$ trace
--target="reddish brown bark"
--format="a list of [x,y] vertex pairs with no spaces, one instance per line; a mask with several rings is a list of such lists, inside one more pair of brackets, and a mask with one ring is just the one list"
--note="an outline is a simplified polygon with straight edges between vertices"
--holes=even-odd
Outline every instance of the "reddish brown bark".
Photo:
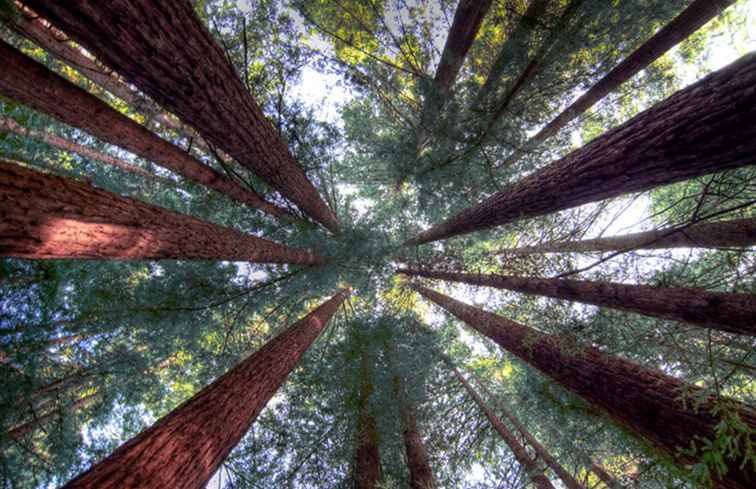
[[511,185],[482,202],[433,227],[407,242],[415,245],[487,229],[521,219],[539,216],[584,204],[644,190],[720,171],[756,164],[756,125],[750,123],[756,116],[756,53],[751,53],[672,96],[621,125],[605,133],[580,149]]
[[426,448],[418,427],[414,407],[407,397],[404,388],[402,378],[397,375],[394,379],[399,411],[402,424],[402,437],[406,452],[408,470],[410,477],[410,489],[434,489],[435,485]]
[[522,277],[498,275],[459,273],[414,269],[402,269],[397,272],[410,276],[416,276],[497,288],[528,294],[568,300],[642,314],[648,316],[674,320],[744,335],[756,335],[756,295],[744,293],[722,293],[690,288],[672,288],[604,282]]
[[374,416],[369,412],[369,398],[373,390],[372,384],[369,380],[365,357],[363,353],[363,376],[358,403],[357,422],[356,428],[357,444],[355,455],[355,460],[353,480],[355,489],[378,489],[383,479],[382,468],[380,458],[379,437]]
[[661,229],[618,236],[571,241],[553,242],[548,242],[537,245],[500,251],[505,254],[522,255],[533,253],[598,252],[651,249],[694,248],[729,248],[748,247],[756,245],[756,218],[745,218],[726,221],[705,222],[682,228]]
[[543,467],[539,466],[535,458],[531,457],[527,452],[524,446],[519,442],[517,438],[494,413],[455,367],[451,365],[449,365],[455,375],[460,382],[483,412],[493,427],[509,447],[518,463],[522,466],[537,489],[555,489],[549,480],[543,473]]
[[10,163],[0,161],[0,256],[43,259],[60,258],[131,260],[136,259],[180,259],[248,261],[266,263],[287,263],[305,265],[316,265],[324,263],[324,259],[306,250],[295,249],[132,199],[116,195],[73,180],[42,173]]
[[232,198],[278,217],[288,215],[287,211],[267,202],[255,193],[198,161],[186,152],[161,138],[117,111],[96,97],[83,90],[21,53],[5,42],[0,41],[0,62],[6,68],[0,71],[0,94],[20,102],[34,109],[50,115],[65,123],[83,130],[102,140],[118,146],[168,169],[188,179],[199,183],[227,195]]
[[0,115],[0,129],[6,130],[27,138],[39,140],[49,145],[62,150],[76,153],[82,156],[108,164],[126,172],[132,173],[141,177],[160,181],[169,184],[173,184],[170,180],[159,177],[137,166],[125,161],[107,154],[99,152],[91,148],[72,142],[54,134],[25,128],[12,119],[4,117]]
[[594,461],[591,466],[591,471],[598,476],[599,479],[603,482],[611,489],[620,489],[623,487],[604,467]]
[[[55,418],[60,417],[62,413],[58,409],[54,409],[35,417],[31,420],[11,428],[4,436],[0,436],[0,440],[3,439],[17,440],[25,435],[34,431],[43,425],[51,421]],[[92,393],[77,400],[71,405],[66,407],[66,410],[75,412],[87,407],[97,400],[98,394]]]
[[[715,400],[709,397],[697,405],[683,400],[690,395],[695,396],[700,389],[694,386],[685,385],[679,380],[655,370],[649,369],[620,358],[610,356],[590,347],[575,351],[574,347],[563,348],[560,339],[466,304],[424,287],[413,285],[412,288],[500,346],[548,376],[561,386],[582,397],[594,407],[600,409],[613,420],[682,464],[697,463],[696,458],[681,454],[680,449],[690,447],[693,442],[700,444],[702,439],[711,440],[715,438],[715,427],[720,420],[712,412]],[[749,464],[741,467],[740,460],[724,460],[730,469],[721,480],[716,481],[716,488],[745,489],[756,485],[756,475]],[[756,413],[752,408],[733,400],[727,400],[745,424],[753,429],[756,425]]]
[[626,58],[542,129],[525,144],[523,150],[516,152],[505,161],[505,165],[513,164],[524,154],[555,134],[573,120],[585,112],[602,99],[656,60],[679,43],[687,38],[729,6],[736,0],[694,0],[686,9]]
[[201,489],[210,478],[267,404],[349,294],[349,290],[344,289],[187,401],[162,418],[152,426],[124,444],[108,457],[68,483],[65,488],[131,489],[170,488],[183,489]]
[[338,219],[321,198],[259,107],[245,88],[221,49],[195,14],[190,2],[185,0],[166,2],[151,0],[119,0],[107,2],[93,2],[85,0],[54,2],[43,0],[27,0],[27,4],[97,56],[102,61],[160,104],[192,126],[208,141],[226,152],[292,201],[306,213],[333,231],[338,231]]

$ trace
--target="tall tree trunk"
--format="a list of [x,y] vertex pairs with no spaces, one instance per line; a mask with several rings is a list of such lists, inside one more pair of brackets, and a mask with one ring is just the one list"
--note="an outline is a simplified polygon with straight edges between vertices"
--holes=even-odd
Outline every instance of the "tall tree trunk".
[[[505,349],[548,376],[561,386],[582,397],[594,406],[601,409],[614,421],[642,438],[681,464],[698,463],[694,457],[684,455],[679,451],[703,440],[714,440],[719,417],[713,414],[715,399],[708,398],[695,405],[682,399],[690,395],[695,396],[700,389],[694,386],[684,385],[680,380],[651,369],[645,368],[626,360],[601,353],[598,349],[588,347],[577,351],[563,348],[558,337],[544,333],[466,304],[424,287],[413,285],[412,288]],[[725,459],[729,470],[721,480],[716,481],[716,488],[745,489],[756,485],[756,475],[749,464],[741,467],[740,460]],[[733,400],[726,400],[750,429],[756,428],[756,413],[752,408]]]
[[521,219],[544,215],[569,208],[729,169],[756,164],[756,125],[750,123],[756,116],[756,53],[751,53],[728,66],[709,75],[621,125],[605,133],[580,149],[511,185],[482,202],[431,228],[406,243],[415,245],[491,228]]
[[[34,431],[43,425],[51,421],[55,418],[63,415],[60,409],[56,408],[38,416],[31,420],[16,426],[7,431],[4,436],[0,436],[0,440],[4,439],[9,440],[18,440],[25,435]],[[74,402],[70,406],[66,406],[66,413],[76,412],[89,406],[97,400],[98,394],[97,392],[82,397]]]
[[279,388],[349,294],[349,290],[342,290],[337,294],[197,394],[85,472],[64,486],[68,489],[80,488],[119,489],[145,489],[156,488],[199,489],[203,487],[255,420],[266,404]]
[[0,160],[0,256],[41,259],[64,258],[133,260],[160,259],[221,260],[316,265],[324,263],[324,259],[308,251],[292,248],[132,199],[116,195],[70,179],[42,173]]
[[637,49],[628,56],[535,135],[525,143],[523,149],[517,151],[505,161],[504,165],[511,165],[527,152],[532,150],[544,141],[558,132],[573,120],[583,114],[595,104],[663,55],[679,43],[686,39],[729,6],[736,0],[694,0],[686,9]]
[[728,248],[748,247],[756,245],[756,218],[745,218],[726,221],[705,222],[682,228],[669,228],[609,237],[570,241],[548,242],[532,246],[501,250],[502,254],[523,255],[534,253],[597,252],[625,251],[649,249],[696,248]]
[[450,364],[449,366],[459,381],[483,412],[493,427],[509,447],[517,461],[525,470],[533,484],[539,489],[555,489],[549,480],[543,473],[543,468],[539,466],[535,458],[529,456],[525,448],[516,437],[485,403],[482,399],[456,368]]
[[434,489],[435,485],[426,448],[418,428],[414,407],[408,399],[405,390],[404,382],[399,374],[393,377],[402,426],[402,436],[405,449],[410,480],[410,489]]
[[402,269],[397,272],[407,275],[492,287],[529,294],[568,300],[642,314],[648,316],[668,319],[745,335],[756,335],[756,295],[745,293],[722,293],[690,288],[668,288],[607,282],[573,280],[553,278],[536,278],[482,274],[459,273],[414,269]]
[[613,489],[622,489],[623,485],[615,478],[601,465],[594,461],[591,466],[591,470],[608,488]]
[[373,386],[369,376],[369,370],[365,353],[363,351],[362,364],[362,375],[357,410],[356,436],[357,438],[353,480],[355,489],[377,489],[383,480],[382,468],[380,459],[379,436],[376,425],[376,421],[369,409],[369,399],[373,391]]
[[41,64],[24,55],[5,42],[0,41],[0,61],[5,67],[0,73],[0,94],[8,97],[49,115],[69,125],[79,128],[104,141],[113,144],[166,168],[184,177],[227,195],[232,198],[278,217],[288,215],[287,211],[264,200],[259,195],[201,163],[186,152],[161,138],[117,111],[101,100],[51,71]]
[[52,133],[30,129],[24,127],[12,119],[0,115],[0,129],[7,130],[25,138],[36,139],[61,150],[76,153],[84,157],[99,161],[107,164],[126,172],[134,174],[147,179],[160,181],[166,184],[172,185],[174,184],[171,180],[159,177],[141,168],[126,161],[73,142]]
[[[500,400],[496,398],[488,392],[489,397],[494,397],[498,402],[496,403],[499,410],[510,421],[517,431],[519,431],[528,443],[534,449],[536,453],[557,475],[560,478],[567,489],[587,489],[583,485],[578,482],[573,475],[562,466],[553,456],[525,427],[503,404]],[[483,383],[473,375],[479,385],[485,394],[488,390]]]
[[492,4],[492,0],[460,0],[457,7],[434,78],[431,92],[426,99],[422,109],[418,134],[418,149],[425,145],[435,120],[445,101],[451,94],[451,89],[464,62],[466,56],[476,37],[484,18]]
[[[190,2],[183,0],[164,2],[153,0],[119,0],[107,2],[27,0],[28,5],[93,53],[102,61],[160,104],[192,126],[208,141],[226,152],[292,201],[306,213],[333,231],[338,231],[338,219],[322,199],[260,108],[246,89],[221,49],[195,14]],[[155,32],[160,33],[160,42],[154,42]]]

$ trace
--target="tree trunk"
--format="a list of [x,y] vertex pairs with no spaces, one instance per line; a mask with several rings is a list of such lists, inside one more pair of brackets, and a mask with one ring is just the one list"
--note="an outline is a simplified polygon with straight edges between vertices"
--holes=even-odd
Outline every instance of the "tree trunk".
[[289,215],[287,211],[263,200],[259,195],[201,163],[186,152],[161,138],[117,111],[96,97],[81,89],[15,49],[6,43],[0,40],[0,61],[6,68],[0,71],[0,94],[20,102],[34,109],[50,115],[67,124],[81,129],[102,140],[120,147],[170,170],[188,179],[199,183],[239,201],[278,217]]
[[493,412],[453,365],[449,365],[454,374],[486,416],[494,428],[509,447],[517,461],[524,469],[535,486],[539,489],[555,489],[549,480],[543,473],[543,468],[539,466],[535,458],[530,457],[525,448],[517,439],[517,438]]
[[431,92],[425,100],[421,114],[421,122],[418,134],[418,148],[422,148],[426,142],[440,110],[451,95],[451,89],[464,62],[466,56],[476,37],[484,18],[492,4],[492,0],[460,0],[457,7],[435,75]]
[[410,489],[434,489],[435,486],[427,452],[418,428],[414,408],[407,398],[401,376],[397,375],[394,379],[395,388],[402,425],[402,436],[406,452],[408,469],[410,477]]
[[370,381],[365,353],[363,353],[362,362],[362,373],[363,377],[360,387],[356,427],[357,445],[356,449],[353,481],[355,489],[378,489],[383,479],[382,468],[380,458],[379,437],[374,416],[369,412],[369,398],[373,391],[373,387]]
[[[708,398],[699,403],[684,402],[683,398],[695,397],[700,388],[685,385],[679,380],[654,370],[645,368],[623,359],[603,354],[597,349],[589,347],[577,351],[564,349],[557,336],[544,334],[525,326],[466,304],[424,287],[413,285],[412,288],[505,349],[548,376],[561,386],[582,397],[592,405],[601,409],[618,424],[642,437],[656,448],[682,464],[697,463],[695,458],[681,454],[680,449],[689,448],[691,444],[716,438],[715,427],[721,420],[712,413],[716,399]],[[756,485],[756,476],[749,465],[741,466],[739,460],[724,459],[729,468],[726,475],[715,484],[720,489],[745,489]],[[756,427],[756,411],[734,400],[727,400],[743,422],[752,429]]]
[[622,489],[623,485],[618,482],[604,467],[594,461],[591,466],[591,470],[605,485],[611,489]]
[[349,294],[349,290],[344,289],[187,401],[162,418],[152,426],[121,446],[108,457],[65,485],[66,489],[85,488],[111,489],[154,488],[199,489],[203,487],[255,420],[270,399],[276,392]]
[[137,166],[123,160],[104,153],[99,152],[93,149],[70,141],[64,138],[51,133],[29,129],[22,126],[12,119],[4,117],[0,114],[0,128],[14,133],[25,138],[36,139],[61,150],[76,153],[84,157],[99,161],[115,167],[123,171],[134,174],[147,179],[156,180],[169,185],[174,184],[171,180],[159,177]]
[[[29,421],[16,426],[7,431],[4,436],[0,436],[0,440],[6,439],[11,440],[18,440],[27,434],[33,431],[57,417],[64,414],[57,408],[40,415]],[[66,413],[76,412],[89,406],[98,398],[97,392],[85,396],[77,400],[71,405],[66,407]]]
[[[321,198],[260,108],[245,88],[221,49],[195,14],[190,1],[159,2],[154,0],[119,0],[107,2],[93,2],[85,0],[54,2],[43,0],[27,0],[27,4],[97,56],[102,61],[160,104],[192,126],[208,141],[226,152],[292,201],[309,215],[333,231],[338,231],[338,219]],[[159,32],[159,43],[154,41]]]
[[[587,489],[583,485],[578,482],[551,454],[544,446],[540,444],[537,440],[513,414],[509,410],[504,407],[502,402],[497,402],[497,407],[512,424],[523,436],[535,451],[538,456],[557,474],[567,489]],[[485,385],[478,379],[476,379],[484,392],[487,392]]]
[[459,273],[413,269],[402,269],[397,272],[407,275],[485,286],[514,291],[526,294],[544,296],[637,313],[648,316],[673,320],[744,335],[756,335],[756,295],[745,293],[722,293],[690,288],[670,288],[592,281],[585,281],[551,278],[536,278],[496,275]]
[[686,39],[736,1],[734,0],[694,0],[686,9],[626,58],[529,140],[525,144],[522,150],[517,151],[505,161],[504,165],[511,165],[527,152],[531,151],[541,143],[558,132],[573,120],[581,115],[606,96],[659,58],[679,43]]
[[513,184],[482,202],[431,228],[405,243],[415,245],[491,228],[525,218],[535,217],[633,192],[637,192],[720,171],[756,164],[756,125],[750,123],[756,116],[756,53],[752,53],[675,94],[561,159]]
[[745,218],[736,220],[707,222],[696,224],[683,228],[672,228],[655,230],[611,237],[589,239],[573,241],[551,242],[530,246],[500,251],[504,254],[523,255],[534,253],[597,252],[627,251],[647,249],[698,248],[731,248],[748,247],[756,245],[756,218]]
[[220,260],[316,265],[323,264],[326,260],[307,251],[292,248],[132,199],[116,195],[70,179],[42,173],[10,163],[0,161],[0,256],[40,259],[64,258],[134,260],[163,259]]

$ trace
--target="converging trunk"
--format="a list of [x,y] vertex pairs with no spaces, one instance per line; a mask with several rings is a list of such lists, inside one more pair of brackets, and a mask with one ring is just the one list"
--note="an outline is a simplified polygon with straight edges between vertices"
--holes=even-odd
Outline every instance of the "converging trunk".
[[[53,2],[42,0],[28,0],[24,2],[94,54],[103,62],[161,105],[197,130],[206,140],[227,153],[293,202],[306,213],[332,231],[338,231],[338,219],[322,199],[260,108],[244,86],[220,47],[196,15],[190,1],[122,0],[95,2],[84,0]],[[155,33],[160,33],[160,42],[155,42]]]
[[744,335],[756,335],[756,295],[745,293],[723,293],[691,288],[671,288],[592,281],[584,281],[553,278],[536,278],[482,274],[458,273],[416,269],[400,269],[399,274],[451,281],[515,291],[526,294],[543,296],[567,300],[678,321]]
[[402,425],[402,436],[406,452],[408,469],[410,477],[410,489],[434,489],[435,485],[426,448],[418,428],[414,407],[407,398],[401,376],[396,375],[394,379],[395,388]]
[[36,171],[12,163],[0,161],[0,256],[39,259],[72,258],[83,259],[145,260],[152,259],[220,260],[316,265],[323,264],[326,260],[308,251],[289,247],[129,198],[119,196],[73,180]]
[[199,183],[239,201],[278,217],[289,215],[288,211],[269,203],[257,194],[200,162],[183,150],[159,137],[147,129],[117,111],[101,100],[51,71],[43,65],[26,56],[5,42],[0,40],[0,61],[5,67],[0,73],[0,94],[22,103],[34,109],[47,114],[69,125],[79,128],[104,141],[115,145],[166,168],[188,179]]
[[349,290],[342,290],[194,396],[144,431],[124,444],[110,455],[65,485],[65,489],[163,489],[169,487],[179,489],[199,489],[203,487],[255,420],[270,399],[276,392],[349,294]]
[[750,122],[756,118],[756,53],[751,53],[682,90],[623,124],[601,135],[580,149],[511,185],[482,202],[421,233],[405,244],[416,245],[491,228],[522,219],[539,216],[633,192],[638,192],[720,171],[756,164],[756,126]]
[[365,354],[363,352],[362,365],[362,377],[357,408],[356,437],[356,446],[353,479],[355,489],[378,489],[383,479],[382,467],[380,459],[379,438],[375,419],[369,409],[369,399],[373,391],[373,387],[369,377],[369,371]]
[[[680,450],[690,448],[691,444],[701,445],[704,440],[713,441],[716,437],[716,427],[721,418],[713,413],[715,399],[709,398],[695,403],[683,400],[688,396],[695,396],[699,388],[687,385],[672,377],[619,358],[607,355],[595,348],[587,347],[577,351],[562,347],[559,337],[545,334],[497,315],[482,310],[421,286],[411,285],[413,289],[519,358],[548,376],[560,385],[585,399],[593,406],[602,410],[615,422],[644,439],[682,465],[700,462],[695,457],[683,454]],[[749,464],[741,464],[741,460],[725,458],[728,471],[720,480],[715,481],[716,487],[723,489],[746,489],[756,485],[756,475]],[[756,413],[752,408],[733,400],[726,400],[743,422],[752,429],[756,428]]]

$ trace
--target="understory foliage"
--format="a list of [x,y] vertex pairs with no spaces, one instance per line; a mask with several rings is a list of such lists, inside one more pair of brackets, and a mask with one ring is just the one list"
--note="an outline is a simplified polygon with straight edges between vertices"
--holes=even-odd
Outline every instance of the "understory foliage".
[[[684,0],[554,0],[537,19],[524,18],[527,0],[494,0],[452,90],[429,128],[429,144],[417,146],[423,103],[435,96],[432,80],[457,3],[449,0],[203,0],[194,2],[198,13],[313,183],[338,216],[343,230],[337,237],[307,222],[280,222],[10,100],[0,98],[0,114],[28,128],[47,131],[129,162],[156,176],[148,179],[10,132],[0,132],[0,157],[118,193],[329,257],[328,264],[318,268],[205,261],[118,262],[3,259],[0,270],[0,488],[39,488],[60,485],[180,404],[348,283],[354,292],[218,472],[211,488],[351,488],[361,383],[373,385],[366,407],[376,420],[386,488],[409,488],[395,376],[404,380],[404,400],[413,406],[438,487],[530,488],[528,476],[441,359],[447,354],[495,411],[504,405],[585,487],[602,487],[590,467],[596,461],[630,488],[694,488],[707,484],[729,457],[756,468],[753,434],[729,408],[728,398],[752,404],[756,395],[753,338],[559,300],[437,281],[425,285],[565,340],[565,348],[587,345],[674,376],[703,390],[688,399],[715,394],[723,417],[717,437],[684,449],[704,457],[699,465],[679,468],[612,423],[599,411],[414,294],[394,272],[403,264],[471,272],[582,279],[756,293],[756,255],[749,249],[648,250],[619,253],[507,254],[508,248],[756,215],[756,170],[750,166],[419,247],[401,246],[407,239],[567,153],[747,51],[755,2],[741,0],[538,148],[510,165],[502,164],[512,151],[688,5]],[[8,28],[1,27],[2,38],[214,168],[297,212],[241,165],[230,168],[184,134],[160,124],[144,107],[130,106]],[[538,72],[505,104],[507,90],[539,48],[544,53]],[[480,91],[501,53],[508,55],[490,93],[481,100]],[[52,412],[35,430],[12,440],[7,432]],[[4,19],[17,15],[9,2],[0,2]]]

